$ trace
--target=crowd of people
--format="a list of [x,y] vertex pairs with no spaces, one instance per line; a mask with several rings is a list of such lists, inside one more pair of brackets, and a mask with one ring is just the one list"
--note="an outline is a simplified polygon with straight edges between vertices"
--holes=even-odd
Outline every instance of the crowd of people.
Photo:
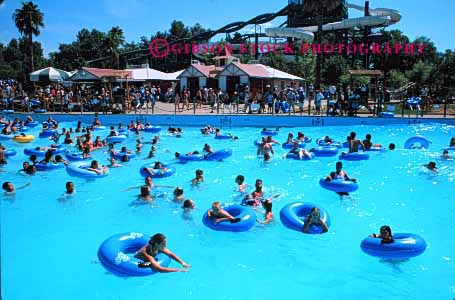
[[[210,107],[210,113],[255,113],[266,114],[309,113],[313,115],[344,116],[355,116],[360,109],[374,114],[375,107],[368,102],[370,94],[368,86],[364,84],[353,86],[341,86],[329,85],[325,88],[317,89],[312,84],[292,87],[281,87],[266,85],[265,89],[251,88],[247,85],[237,85],[235,91],[225,92],[218,88],[202,87],[195,91],[183,86],[180,92],[179,86],[130,83],[126,90],[126,85],[114,84],[110,86],[98,83],[92,85],[86,84],[76,84],[72,86],[65,86],[60,83],[54,83],[42,86],[37,85],[33,93],[26,93],[19,82],[10,79],[0,81],[0,95],[3,109],[30,111],[41,109],[47,111],[69,112],[73,111],[118,112],[153,112],[156,105],[161,102],[171,103],[175,104],[175,109],[167,112],[172,113],[188,111],[206,106]],[[419,96],[423,110],[429,111],[433,103],[438,101],[430,93],[428,88],[422,88],[420,92],[409,96]],[[390,101],[390,91],[378,91],[377,96],[385,103]]]

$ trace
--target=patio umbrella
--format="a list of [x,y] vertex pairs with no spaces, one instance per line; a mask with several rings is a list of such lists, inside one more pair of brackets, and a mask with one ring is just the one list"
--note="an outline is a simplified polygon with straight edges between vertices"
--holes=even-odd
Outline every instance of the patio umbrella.
[[38,81],[43,82],[62,82],[68,80],[69,77],[69,73],[65,71],[51,67],[48,67],[43,69],[35,71],[31,73],[30,74],[30,80],[34,82]]

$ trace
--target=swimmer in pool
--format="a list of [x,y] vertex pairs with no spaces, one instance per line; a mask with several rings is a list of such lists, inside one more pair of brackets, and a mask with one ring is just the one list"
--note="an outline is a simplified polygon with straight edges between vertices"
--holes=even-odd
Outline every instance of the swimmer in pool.
[[180,202],[184,201],[184,192],[183,188],[179,187],[178,187],[174,189],[173,194],[174,196],[173,201],[176,202]]
[[436,168],[436,163],[432,161],[427,164],[423,166],[425,167],[429,170],[433,172],[438,173],[437,166]]
[[376,238],[381,238],[381,243],[393,243],[394,240],[393,239],[392,232],[390,227],[386,225],[380,227],[380,234],[376,234],[374,233],[369,236],[369,237]]
[[305,233],[310,233],[310,227],[312,224],[319,225],[322,227],[322,232],[324,233],[328,231],[328,228],[325,222],[321,219],[320,215],[320,211],[318,207],[313,207],[310,212],[306,217],[304,222],[303,231]]
[[212,203],[212,209],[207,212],[208,217],[214,221],[216,225],[217,224],[224,221],[229,221],[232,223],[236,221],[240,221],[241,220],[235,218],[226,211],[225,210],[221,208],[221,203],[218,201],[216,201]]
[[144,201],[148,202],[152,202],[153,200],[153,199],[150,193],[151,191],[151,190],[148,185],[142,185],[140,189],[140,194],[138,198]]
[[236,181],[238,191],[242,193],[246,191],[247,186],[244,182],[245,179],[243,175],[238,175],[235,180],[235,183]]
[[106,174],[107,170],[108,170],[107,167],[104,166],[100,167],[98,162],[97,160],[93,160],[89,168],[87,168],[88,171],[95,172],[97,175]]
[[199,169],[198,168],[195,172],[195,178],[191,180],[192,184],[192,185],[196,185],[205,181],[204,180],[203,170]]
[[167,168],[162,165],[161,162],[155,162],[153,168],[148,168],[144,167],[143,169],[152,177],[158,174],[164,174],[162,173],[166,172]]
[[[356,179],[352,178],[349,177],[346,172],[342,170],[343,165],[342,162],[337,162],[336,165],[336,170],[335,172],[331,172],[329,176],[327,176],[325,180],[327,181],[336,180],[344,180],[356,182]],[[347,192],[336,192],[341,196],[347,196],[350,194]]]
[[11,182],[7,181],[2,184],[2,187],[5,192],[5,195],[14,195],[16,190],[19,190],[24,189],[29,186],[31,185],[31,183],[27,183],[24,185],[20,187],[16,188],[14,186]]
[[75,187],[73,182],[66,182],[65,189],[66,187],[66,192],[64,192],[68,195],[72,195],[75,194]]
[[257,222],[261,224],[266,224],[270,223],[273,219],[272,206],[272,201],[269,199],[262,203],[262,205],[265,210],[264,221],[259,221],[257,218]]
[[[166,243],[167,242],[166,237],[162,234],[158,233],[151,237],[147,245],[145,245],[136,253],[135,257],[145,261],[137,266],[141,268],[145,268],[149,267],[159,272],[165,273],[174,272],[187,272],[187,269],[191,267],[190,265],[186,263],[168,249]],[[155,256],[159,254],[159,253],[163,253],[167,255],[171,258],[176,261],[184,267],[184,269],[178,268],[170,268],[161,266],[155,259]]]

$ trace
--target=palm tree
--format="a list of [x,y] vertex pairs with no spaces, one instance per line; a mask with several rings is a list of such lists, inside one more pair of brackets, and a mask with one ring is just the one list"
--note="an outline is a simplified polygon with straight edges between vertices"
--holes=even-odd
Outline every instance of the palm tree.
[[116,26],[111,28],[111,29],[107,34],[105,41],[106,47],[108,50],[108,52],[111,56],[111,65],[115,65],[118,70],[120,67],[120,63],[119,58],[118,47],[124,44],[125,40],[123,31],[120,27]]
[[120,46],[124,44],[125,41],[124,34],[123,30],[120,27],[116,26],[114,28],[113,26],[107,34],[107,39],[108,47],[112,47],[112,48],[116,49]]
[[38,36],[40,33],[40,28],[44,27],[43,18],[43,13],[39,9],[37,5],[30,1],[31,2],[22,2],[22,9],[16,9],[13,14],[13,18],[16,26],[21,35],[22,35],[27,39],[29,48],[29,72],[32,72],[34,70],[33,51],[33,35]]

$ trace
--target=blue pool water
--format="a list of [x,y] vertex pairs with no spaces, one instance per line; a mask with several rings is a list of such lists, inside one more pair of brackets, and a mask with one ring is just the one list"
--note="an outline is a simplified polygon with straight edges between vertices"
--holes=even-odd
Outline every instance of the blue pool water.
[[[282,160],[285,150],[275,146],[276,156],[267,165],[257,158],[253,140],[260,137],[260,128],[234,128],[226,130],[239,137],[238,141],[219,141],[200,135],[199,128],[187,127],[180,139],[162,133],[155,159],[145,159],[151,146],[146,144],[140,157],[130,160],[123,168],[111,169],[108,178],[91,181],[67,176],[65,169],[38,173],[32,177],[21,175],[17,172],[25,158],[23,148],[48,144],[39,138],[32,143],[23,145],[3,140],[4,145],[15,148],[20,154],[11,158],[0,174],[2,181],[10,180],[17,188],[31,181],[31,186],[17,192],[14,198],[1,195],[1,288],[3,299],[128,299],[178,297],[182,299],[288,299],[292,297],[303,299],[415,299],[451,299],[455,297],[455,240],[453,236],[453,217],[455,213],[455,161],[440,159],[441,150],[455,134],[455,126],[428,124],[430,125],[351,126],[296,128],[283,128],[276,139],[284,142],[288,132],[302,131],[314,139],[327,134],[342,141],[352,129],[363,139],[366,133],[372,133],[374,142],[386,145],[390,142],[396,143],[397,151],[371,154],[370,160],[358,162],[343,161],[345,171],[359,182],[361,188],[342,201],[339,196],[320,187],[318,181],[335,169],[336,158],[320,158],[310,161]],[[125,278],[112,275],[97,261],[98,246],[111,235],[126,231],[167,234],[169,248],[192,266],[189,272]],[[216,232],[204,226],[200,220],[213,201],[239,203],[240,198],[235,189],[234,177],[242,173],[253,190],[255,178],[263,178],[266,195],[281,194],[273,203],[274,223],[266,226],[257,224],[252,230],[242,233]],[[160,195],[152,205],[133,205],[140,188],[124,191],[130,187],[139,186],[144,182],[138,171],[143,164],[156,161],[172,162],[174,151],[185,152],[202,149],[204,142],[216,149],[232,148],[234,155],[222,162],[192,162],[174,165],[177,173],[168,178],[154,180],[158,184],[183,187],[185,196],[194,200],[196,204],[192,219],[183,219],[180,204],[172,203],[172,189],[162,188],[155,192]],[[422,236],[427,241],[427,249],[422,255],[406,261],[391,263],[364,254],[360,248],[361,240],[385,224],[391,225],[393,232],[411,232]],[[284,228],[279,219],[279,211],[286,204],[294,201],[305,201],[317,203],[328,211],[331,221],[329,233],[321,235],[307,235]],[[421,134],[433,141],[428,151],[402,150],[406,138]],[[197,168],[204,169],[205,183],[192,189],[190,182]],[[67,180],[75,181],[77,193],[74,197],[62,198]],[[421,165],[435,160],[440,171],[437,177],[425,171]],[[95,158],[107,163],[106,154],[98,151]],[[130,136],[126,145],[133,150],[136,137]],[[149,141],[154,134],[142,133],[143,141]],[[75,123],[61,123],[61,127],[75,127]],[[108,132],[94,132],[104,137]],[[175,261],[171,267],[180,267]]]

